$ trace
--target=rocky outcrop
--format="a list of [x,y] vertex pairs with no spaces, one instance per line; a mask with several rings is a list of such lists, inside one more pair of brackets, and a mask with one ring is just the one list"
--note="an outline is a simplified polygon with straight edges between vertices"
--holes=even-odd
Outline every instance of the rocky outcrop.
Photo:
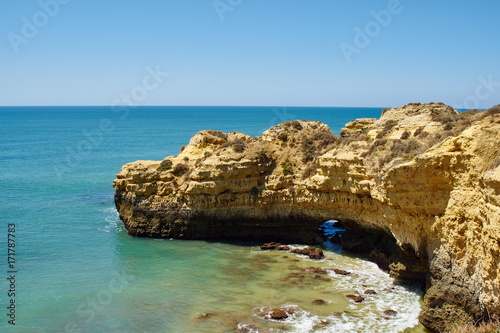
[[428,287],[420,322],[435,331],[445,330],[450,320],[466,322],[485,318],[487,314],[500,313],[500,114],[497,107],[485,112],[459,112],[441,103],[416,104],[385,110],[379,119],[363,119],[351,122],[341,132],[341,137],[332,134],[327,125],[313,121],[295,121],[282,123],[269,129],[260,137],[250,137],[238,132],[226,133],[210,130],[198,132],[180,154],[158,161],[138,161],[124,165],[114,182],[116,206],[129,234],[139,236],[188,239],[241,238],[314,244],[322,239],[317,227],[325,220],[336,219],[346,227],[342,245],[353,250],[366,251],[394,276],[405,278],[426,277]]

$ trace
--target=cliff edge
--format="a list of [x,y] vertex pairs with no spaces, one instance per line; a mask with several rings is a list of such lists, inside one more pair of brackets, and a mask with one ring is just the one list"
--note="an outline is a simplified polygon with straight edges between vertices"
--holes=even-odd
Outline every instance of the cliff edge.
[[326,124],[315,121],[291,121],[274,126],[257,138],[237,132],[225,133],[211,129],[197,133],[178,155],[168,157],[161,161],[138,161],[124,165],[114,182],[116,208],[130,235],[186,239],[238,238],[309,243],[316,243],[322,239],[317,229],[322,222],[332,219],[340,221],[347,229],[342,243],[348,250],[369,252],[372,259],[394,276],[404,278],[425,278],[427,287],[420,321],[433,331],[447,331],[451,323],[474,322],[500,312],[500,105],[485,111],[469,111],[461,113],[441,103],[413,104],[385,110],[379,119],[363,118],[349,122],[337,137]]

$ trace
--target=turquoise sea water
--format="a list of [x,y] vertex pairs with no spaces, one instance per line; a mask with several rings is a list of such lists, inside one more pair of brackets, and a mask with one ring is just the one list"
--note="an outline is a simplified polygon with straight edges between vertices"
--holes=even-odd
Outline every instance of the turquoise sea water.
[[[0,254],[0,332],[233,332],[236,327],[254,332],[398,332],[417,323],[420,296],[418,290],[399,285],[369,262],[332,251],[327,252],[329,259],[316,263],[291,254],[261,251],[252,244],[234,244],[215,242],[142,239],[128,236],[114,210],[112,181],[123,164],[140,159],[160,160],[179,151],[197,131],[210,128],[225,131],[240,131],[250,135],[259,135],[267,128],[280,122],[295,119],[319,120],[325,122],[337,133],[348,121],[361,117],[379,117],[381,108],[182,107],[137,107],[126,112],[105,107],[0,107]],[[316,282],[308,275],[300,282],[289,274],[310,266],[344,268],[356,273],[346,279],[334,275]],[[9,296],[8,238],[8,224],[15,224],[15,296]],[[285,306],[296,311],[283,323],[259,318],[261,308]],[[356,305],[345,298],[345,294],[374,288],[379,293]],[[9,301],[15,300],[15,326],[8,323]],[[383,319],[379,313],[389,309],[398,310],[397,318]],[[314,298],[327,300],[326,306],[311,305]],[[198,316],[213,313],[205,319]]]

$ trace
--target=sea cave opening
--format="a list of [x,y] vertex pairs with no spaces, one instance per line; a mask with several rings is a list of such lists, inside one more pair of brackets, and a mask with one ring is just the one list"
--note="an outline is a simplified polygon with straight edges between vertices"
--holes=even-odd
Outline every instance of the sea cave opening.
[[337,252],[342,249],[341,241],[346,229],[342,224],[342,223],[336,220],[327,220],[320,225],[318,229],[322,234],[324,238],[323,246],[330,250]]

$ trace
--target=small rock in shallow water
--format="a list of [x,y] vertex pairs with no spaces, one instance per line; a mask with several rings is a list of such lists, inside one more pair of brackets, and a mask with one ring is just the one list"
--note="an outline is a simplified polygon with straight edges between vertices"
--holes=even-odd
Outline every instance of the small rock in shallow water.
[[300,249],[295,249],[290,252],[295,253],[309,256],[309,258],[314,259],[322,259],[324,258],[324,254],[322,250],[314,247],[308,247],[310,248]]
[[326,301],[321,299],[316,299],[318,300],[314,300],[313,303],[313,304],[320,305],[324,305],[328,303]]
[[352,273],[341,269],[335,269],[334,267],[333,271],[337,274],[342,275],[349,275]]
[[355,302],[358,303],[362,302],[364,299],[364,297],[359,295],[349,294],[345,296],[348,298],[349,298]]
[[282,320],[288,318],[290,314],[286,311],[284,309],[278,308],[270,308],[272,309],[267,309],[261,312],[260,315],[261,316],[267,319]]
[[281,243],[269,242],[271,243],[266,243],[261,246],[260,245],[261,250],[272,250],[277,248],[282,245]]
[[385,319],[388,319],[396,317],[398,313],[396,312],[398,311],[390,310],[384,310],[382,314]]
[[328,320],[322,320],[313,327],[316,329],[320,329],[325,328],[329,323],[330,325],[330,321]]
[[263,250],[272,250],[276,249],[282,251],[286,251],[290,250],[290,248],[289,246],[274,242],[269,242],[271,243],[266,243],[261,246],[260,248]]
[[374,295],[378,293],[374,290],[372,289],[368,289],[363,293],[368,294]]

